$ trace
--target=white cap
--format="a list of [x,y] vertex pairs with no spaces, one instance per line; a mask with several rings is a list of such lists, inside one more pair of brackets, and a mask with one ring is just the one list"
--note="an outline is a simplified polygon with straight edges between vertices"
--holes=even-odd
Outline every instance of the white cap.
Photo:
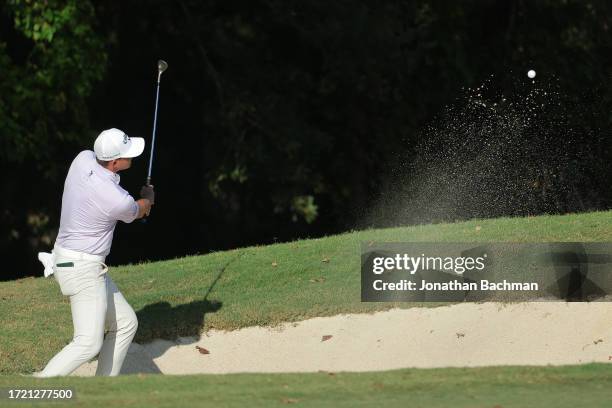
[[139,156],[143,152],[145,145],[144,139],[136,137],[131,138],[124,132],[115,128],[111,128],[101,132],[94,143],[94,149],[97,159],[104,161],[109,161],[121,158],[130,158]]

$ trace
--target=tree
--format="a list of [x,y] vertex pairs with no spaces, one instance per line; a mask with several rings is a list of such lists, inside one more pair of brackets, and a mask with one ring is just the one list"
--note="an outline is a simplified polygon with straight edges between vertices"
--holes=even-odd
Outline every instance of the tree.
[[32,252],[42,243],[51,244],[59,206],[57,181],[66,170],[66,146],[79,145],[91,137],[88,114],[88,97],[94,85],[104,77],[107,59],[103,41],[96,33],[94,9],[89,1],[65,0],[32,1],[28,0],[10,0],[1,7],[2,29],[0,33],[0,144],[0,169],[3,173],[0,197],[0,250],[5,251],[16,251],[27,259],[32,259]]

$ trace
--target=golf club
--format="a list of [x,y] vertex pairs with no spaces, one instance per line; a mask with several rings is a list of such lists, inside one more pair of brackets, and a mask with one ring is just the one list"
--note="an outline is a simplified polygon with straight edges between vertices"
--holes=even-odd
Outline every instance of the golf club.
[[[148,171],[146,181],[146,185],[149,186],[151,185],[151,180],[152,168],[154,153],[155,142],[156,134],[156,126],[158,109],[159,99],[159,93],[161,76],[164,71],[168,68],[168,64],[163,60],[158,60],[157,66],[158,68],[158,74],[156,92],[156,96],[152,137],[150,157]],[[146,218],[143,217],[141,221],[142,223],[146,223]]]
[[153,127],[151,147],[150,158],[147,176],[146,185],[151,185],[152,164],[153,164],[154,151],[156,135],[156,126],[158,110],[159,96],[160,82],[162,73],[168,68],[168,64],[163,60],[158,60],[158,76],[157,81],[156,96]]

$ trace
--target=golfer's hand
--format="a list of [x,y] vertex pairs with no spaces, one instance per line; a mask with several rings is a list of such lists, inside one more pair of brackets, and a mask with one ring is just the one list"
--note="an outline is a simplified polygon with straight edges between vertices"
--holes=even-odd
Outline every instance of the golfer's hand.
[[141,198],[149,200],[150,204],[153,205],[155,196],[154,190],[154,186],[152,185],[146,185],[141,188],[140,192],[140,196]]
[[137,218],[141,218],[145,217],[149,215],[151,210],[151,204],[148,199],[142,198],[137,201],[137,203],[139,207],[139,212]]

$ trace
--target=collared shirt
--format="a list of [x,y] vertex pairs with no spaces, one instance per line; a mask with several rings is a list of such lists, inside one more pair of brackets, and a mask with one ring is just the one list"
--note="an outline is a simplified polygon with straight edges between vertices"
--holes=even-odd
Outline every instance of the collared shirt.
[[87,150],[78,154],[72,163],[65,181],[63,194],[60,226],[56,243],[64,248],[89,254],[107,256],[110,252],[114,230],[118,219],[129,224],[137,217],[139,210],[138,205],[132,196],[119,185],[120,176],[98,164],[93,151]]

